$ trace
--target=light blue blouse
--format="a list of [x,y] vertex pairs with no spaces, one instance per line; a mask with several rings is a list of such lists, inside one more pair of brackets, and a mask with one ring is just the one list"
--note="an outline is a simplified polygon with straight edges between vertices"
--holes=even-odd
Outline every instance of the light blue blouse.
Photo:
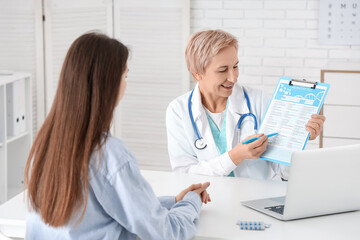
[[195,192],[189,192],[182,201],[175,203],[175,196],[170,196],[157,198],[148,182],[141,175],[135,157],[131,154],[122,141],[110,136],[102,148],[100,165],[97,159],[98,154],[93,154],[90,164],[90,171],[88,201],[84,217],[78,226],[76,222],[81,214],[81,210],[66,226],[58,228],[51,227],[42,221],[40,215],[33,211],[28,212],[26,226],[26,239],[74,239],[78,240],[101,239],[134,239],[138,238],[143,239],[169,240],[174,239],[189,239],[196,233],[196,222],[199,217],[201,205],[200,197]]

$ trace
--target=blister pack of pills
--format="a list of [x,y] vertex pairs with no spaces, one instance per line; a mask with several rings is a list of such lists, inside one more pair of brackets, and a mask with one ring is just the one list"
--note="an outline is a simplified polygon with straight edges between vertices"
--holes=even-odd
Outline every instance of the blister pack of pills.
[[235,224],[239,225],[240,229],[243,230],[265,230],[265,229],[270,227],[271,225],[272,224],[267,224],[263,222],[259,221],[240,221],[240,220]]

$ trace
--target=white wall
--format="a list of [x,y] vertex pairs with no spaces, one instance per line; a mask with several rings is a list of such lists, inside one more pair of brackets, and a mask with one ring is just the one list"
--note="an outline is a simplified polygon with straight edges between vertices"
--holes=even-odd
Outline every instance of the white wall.
[[191,32],[195,32],[200,30],[221,28],[235,35],[239,41],[240,74],[238,82],[258,86],[271,93],[280,76],[284,76],[311,80],[320,81],[320,69],[326,69],[331,62],[345,62],[360,61],[360,46],[350,46],[318,45],[318,32],[319,0],[285,0],[281,1],[275,0],[191,0]]
[[[275,0],[191,0],[191,33],[207,29],[224,29],[237,37],[239,42],[239,70],[240,74],[238,80],[240,84],[252,85],[262,89],[270,94],[274,91],[275,86],[280,76],[284,76],[315,81],[320,81],[320,69],[331,69],[360,70],[360,46],[353,46],[319,45],[318,40],[318,22],[320,0],[285,0],[281,1]],[[307,148],[317,148],[319,144],[319,139],[308,143]],[[341,119],[335,119],[336,122],[341,122]]]

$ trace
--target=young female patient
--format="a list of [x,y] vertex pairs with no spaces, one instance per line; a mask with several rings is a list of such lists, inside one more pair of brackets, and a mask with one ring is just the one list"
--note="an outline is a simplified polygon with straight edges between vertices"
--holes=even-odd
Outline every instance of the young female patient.
[[135,157],[131,154],[122,141],[111,136],[109,132],[115,108],[123,96],[126,88],[127,61],[129,53],[127,47],[118,41],[98,33],[88,33],[77,38],[69,49],[62,68],[58,87],[51,110],[35,139],[26,165],[25,178],[28,190],[29,211],[26,224],[26,239],[137,239],[189,239],[196,233],[195,221],[199,218],[201,202],[206,203],[211,200],[206,190],[210,183],[192,185],[175,197],[156,197],[150,186],[140,173]]

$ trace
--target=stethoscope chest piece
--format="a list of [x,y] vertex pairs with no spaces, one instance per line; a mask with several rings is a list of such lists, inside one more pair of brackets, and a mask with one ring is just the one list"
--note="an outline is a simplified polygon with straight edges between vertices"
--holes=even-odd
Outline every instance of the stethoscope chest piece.
[[196,148],[200,150],[204,149],[204,147],[205,149],[207,145],[204,140],[205,139],[199,138],[201,139],[196,139],[195,143],[194,143]]

